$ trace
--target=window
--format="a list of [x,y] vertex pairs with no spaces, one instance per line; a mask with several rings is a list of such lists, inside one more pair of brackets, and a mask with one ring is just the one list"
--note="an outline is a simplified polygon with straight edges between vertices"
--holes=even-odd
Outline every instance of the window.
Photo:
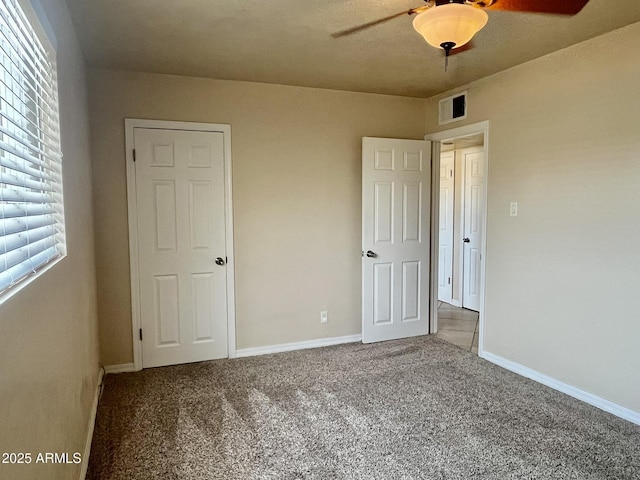
[[17,0],[0,0],[0,55],[1,59],[0,78],[0,296],[26,281],[66,253],[62,193],[62,179],[55,55],[48,42],[40,39]]

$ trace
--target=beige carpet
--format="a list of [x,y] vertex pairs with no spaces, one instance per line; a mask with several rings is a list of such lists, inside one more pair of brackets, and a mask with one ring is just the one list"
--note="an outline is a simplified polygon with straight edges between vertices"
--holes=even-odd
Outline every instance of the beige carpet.
[[354,344],[244,359],[214,361],[108,376],[99,408],[89,467],[88,479],[434,479],[630,479],[640,479],[640,428],[569,397],[504,370],[432,336],[367,345]]

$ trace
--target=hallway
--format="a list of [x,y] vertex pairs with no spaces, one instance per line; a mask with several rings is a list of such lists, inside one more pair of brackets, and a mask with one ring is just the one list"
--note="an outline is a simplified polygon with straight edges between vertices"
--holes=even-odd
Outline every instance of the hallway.
[[443,302],[439,302],[438,309],[438,331],[436,336],[459,347],[477,354],[478,352],[479,316],[478,312],[454,306]]

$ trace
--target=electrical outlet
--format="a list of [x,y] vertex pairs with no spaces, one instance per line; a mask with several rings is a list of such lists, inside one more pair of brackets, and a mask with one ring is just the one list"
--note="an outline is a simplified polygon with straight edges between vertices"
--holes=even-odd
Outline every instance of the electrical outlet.
[[321,311],[320,314],[320,323],[328,323],[328,311]]
[[510,216],[517,216],[518,214],[518,206],[517,202],[511,202],[510,205]]

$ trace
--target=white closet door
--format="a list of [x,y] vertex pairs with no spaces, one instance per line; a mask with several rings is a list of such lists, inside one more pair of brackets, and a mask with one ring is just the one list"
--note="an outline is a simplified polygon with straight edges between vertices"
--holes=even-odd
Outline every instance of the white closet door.
[[227,322],[224,164],[224,137],[222,132],[208,132],[135,128],[134,135],[136,158],[135,164],[140,304],[143,368],[228,357]]

